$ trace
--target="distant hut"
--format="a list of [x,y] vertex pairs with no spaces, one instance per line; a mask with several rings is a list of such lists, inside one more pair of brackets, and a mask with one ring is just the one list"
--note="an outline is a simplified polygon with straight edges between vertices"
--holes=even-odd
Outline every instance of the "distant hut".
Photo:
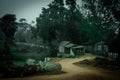
[[59,45],[59,52],[61,53],[65,53],[65,45],[66,45],[71,42],[67,41],[62,41]]
[[64,41],[60,43],[59,48],[59,52],[62,53],[66,54],[75,55],[84,54],[85,50],[85,48],[86,47],[75,44],[71,43],[68,41]]
[[64,53],[72,55],[74,55],[74,53],[72,49],[72,47],[73,47],[77,44],[68,43],[70,44],[68,44],[64,46],[65,50],[65,52]]
[[108,51],[108,47],[105,43],[104,41],[101,41],[97,43],[94,45],[94,52],[98,54],[99,55],[105,55]]
[[85,48],[85,52],[89,53],[93,53],[99,55],[105,55],[108,51],[108,47],[104,41],[101,41],[96,43],[91,43],[87,44],[89,43],[85,44],[84,43]]

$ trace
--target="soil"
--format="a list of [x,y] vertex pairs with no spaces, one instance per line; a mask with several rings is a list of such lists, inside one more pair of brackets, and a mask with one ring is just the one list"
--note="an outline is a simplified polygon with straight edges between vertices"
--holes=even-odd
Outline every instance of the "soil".
[[118,71],[114,71],[102,70],[94,68],[92,68],[88,66],[78,66],[74,64],[73,63],[81,61],[87,59],[91,59],[95,58],[95,56],[87,55],[86,56],[79,58],[67,58],[60,60],[58,60],[58,64],[59,62],[62,66],[62,72],[64,73],[58,74],[53,74],[49,75],[51,74],[37,75],[31,76],[19,78],[14,78],[4,79],[0,79],[1,80],[120,80],[119,73],[120,75],[120,72]]

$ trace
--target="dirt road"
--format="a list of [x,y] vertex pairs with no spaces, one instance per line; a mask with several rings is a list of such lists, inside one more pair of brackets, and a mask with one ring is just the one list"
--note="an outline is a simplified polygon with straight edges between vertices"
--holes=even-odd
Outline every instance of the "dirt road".
[[120,76],[112,75],[115,73],[110,74],[109,72],[102,72],[96,69],[92,69],[87,67],[82,67],[74,65],[73,63],[76,62],[80,61],[87,58],[91,59],[89,58],[95,58],[93,57],[81,57],[83,58],[78,58],[72,59],[70,58],[64,59],[58,62],[62,64],[62,71],[66,72],[62,74],[46,75],[42,75],[32,76],[21,78],[3,79],[1,80],[120,80],[119,77]]

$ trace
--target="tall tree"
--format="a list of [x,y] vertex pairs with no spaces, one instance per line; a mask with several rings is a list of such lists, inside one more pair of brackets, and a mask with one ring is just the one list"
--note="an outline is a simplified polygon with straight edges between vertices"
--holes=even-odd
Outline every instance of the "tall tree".
[[[112,40],[111,36],[113,37],[115,34],[115,29],[117,29],[113,27],[113,24],[115,24],[114,20],[112,16],[113,16],[111,12],[112,11],[107,10],[107,9],[102,7],[101,2],[101,0],[83,0],[84,7],[87,11],[88,14],[87,18],[88,26],[91,26],[95,28],[93,28],[95,33],[91,34],[93,35],[97,35],[96,36],[94,36],[94,40],[93,38],[94,42],[102,41],[106,41],[104,42],[110,43]],[[91,27],[90,29],[92,29]]]
[[109,46],[111,48],[109,48],[111,52],[119,53],[118,54],[117,60],[119,60],[120,62],[120,50],[119,49],[120,45],[120,41],[119,43],[120,39],[120,15],[119,17],[120,11],[120,0],[101,0],[101,3],[103,4],[101,4],[103,8],[105,8],[110,11],[112,12],[110,13],[112,13],[114,18],[117,23],[118,21],[118,27],[117,25],[118,29],[118,32],[116,36],[115,35],[114,39]]
[[[32,29],[35,35],[37,35],[42,38],[44,42],[43,43],[49,47],[48,49],[52,48],[50,47],[57,45],[55,44],[56,40],[57,42],[61,40],[62,38],[59,36],[64,33],[60,33],[60,31],[62,31],[63,26],[65,22],[63,21],[65,20],[64,17],[65,17],[64,15],[65,11],[64,13],[65,10],[63,0],[54,0],[53,2],[48,5],[48,8],[44,8],[42,9],[42,13],[40,15],[36,20],[37,22],[37,26],[36,24],[37,28],[36,29]],[[49,53],[51,50],[48,50]]]
[[10,54],[10,45],[13,44],[14,35],[17,27],[17,23],[15,22],[16,18],[15,15],[11,14],[7,14],[3,16],[0,21],[0,28],[4,35],[4,41],[3,39],[4,47],[3,53],[7,55],[8,54]]
[[54,0],[53,2],[48,5],[48,8],[44,8],[42,9],[42,13],[40,15],[37,19],[37,28],[35,29],[33,29],[34,34],[39,35],[43,40],[46,45],[47,43],[47,46],[54,46],[52,45],[56,46],[56,42],[58,42],[58,43],[64,40],[68,40],[74,43],[81,43],[83,39],[81,39],[80,34],[81,34],[80,29],[80,21],[81,15],[79,11],[76,7],[76,0],[72,1],[74,0],[66,0],[66,6],[68,6],[68,8],[66,8],[63,0]]
[[[120,54],[119,50],[120,44],[119,39],[120,41],[120,36],[119,38],[120,32],[119,33],[120,29],[119,31],[120,26],[119,28],[120,24],[120,15],[119,17],[120,11],[120,1],[118,0],[82,0],[86,3],[84,3],[88,10],[89,9],[92,13],[92,14],[94,17],[96,21],[94,22],[97,23],[96,27],[97,25],[100,29],[98,30],[101,30],[102,35],[104,36],[103,39],[104,41],[108,42],[109,47],[109,51],[112,52],[119,53],[118,58],[119,56],[119,61],[120,59]],[[115,31],[118,30],[118,32],[116,36]]]
[[14,37],[16,42],[27,42],[28,36],[33,33],[27,34],[27,37],[26,35],[27,31],[30,31],[30,28],[33,26],[31,24],[27,23],[26,19],[22,18],[21,18],[18,23],[18,27],[15,33]]
[[86,41],[86,37],[84,36],[84,32],[82,30],[81,20],[82,22],[81,18],[82,20],[82,15],[78,8],[77,7],[76,0],[66,0],[66,4],[68,7],[67,16],[66,20],[67,19],[66,27],[67,29],[66,28],[67,32],[66,34],[68,34],[65,36],[68,36],[68,40],[72,42],[77,44],[81,44],[85,42]]

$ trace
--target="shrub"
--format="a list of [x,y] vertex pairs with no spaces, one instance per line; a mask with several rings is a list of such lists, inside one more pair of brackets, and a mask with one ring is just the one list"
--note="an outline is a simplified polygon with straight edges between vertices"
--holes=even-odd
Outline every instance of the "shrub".
[[40,67],[39,71],[44,71],[45,62],[44,64],[42,61],[38,61],[38,64]]
[[57,63],[56,64],[56,71],[61,71],[62,69],[62,68],[61,64]]
[[37,62],[33,59],[28,59],[26,62],[27,65],[35,65],[35,62]]
[[60,71],[61,71],[62,67],[61,64],[58,63],[48,62],[46,63],[44,68],[46,72],[47,72]]
[[38,71],[38,69],[37,65],[25,65],[25,66],[21,74],[21,77],[24,76],[37,73]]

